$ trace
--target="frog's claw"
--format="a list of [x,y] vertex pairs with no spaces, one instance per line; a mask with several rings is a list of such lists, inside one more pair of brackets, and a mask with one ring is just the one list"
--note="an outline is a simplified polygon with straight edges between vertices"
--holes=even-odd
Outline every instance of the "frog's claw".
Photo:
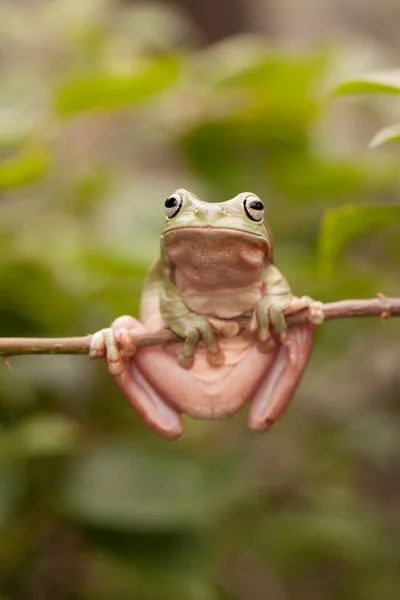
[[178,364],[183,368],[189,369],[193,366],[194,360],[194,355],[196,347],[200,337],[200,332],[196,329],[192,329],[187,333],[182,350],[180,352],[177,357]]

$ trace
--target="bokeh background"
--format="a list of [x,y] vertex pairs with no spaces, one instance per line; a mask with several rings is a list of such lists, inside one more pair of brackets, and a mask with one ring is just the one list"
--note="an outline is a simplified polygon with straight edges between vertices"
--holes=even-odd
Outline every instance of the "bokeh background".
[[[249,189],[263,197],[275,239],[276,260],[297,293],[325,300],[400,294],[399,269],[400,235],[395,223],[384,229],[361,223],[344,236],[340,226],[320,234],[325,212],[349,203],[383,205],[399,202],[399,149],[368,150],[370,136],[399,112],[399,100],[373,97],[335,99],[328,92],[340,78],[398,63],[400,6],[397,1],[291,0],[183,0],[157,3],[113,0],[0,0],[0,336],[78,336],[105,327],[119,314],[137,314],[142,280],[157,254],[165,198],[177,187],[187,187],[204,199],[217,202]],[[107,375],[104,365],[78,356],[12,358],[12,372],[0,366],[0,600],[397,600],[400,596],[400,329],[396,321],[369,320],[329,322],[319,330],[313,357],[293,404],[281,422],[266,435],[251,433],[245,427],[246,410],[232,419],[217,423],[186,420],[184,436],[171,444],[156,437],[133,413]]]

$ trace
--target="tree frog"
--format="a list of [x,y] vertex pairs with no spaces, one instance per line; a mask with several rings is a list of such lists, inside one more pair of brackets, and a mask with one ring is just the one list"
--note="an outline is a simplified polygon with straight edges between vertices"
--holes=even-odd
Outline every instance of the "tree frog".
[[[249,192],[241,193],[232,199],[218,203],[206,203],[185,189],[179,189],[165,201],[165,225],[161,235],[161,254],[145,280],[141,301],[140,320],[127,316],[120,317],[108,328],[95,333],[92,338],[90,357],[106,356],[109,370],[117,384],[132,406],[149,426],[166,438],[177,438],[183,431],[181,413],[197,419],[220,419],[236,413],[245,403],[249,403],[248,426],[255,430],[266,430],[277,420],[293,396],[309,357],[313,343],[315,326],[323,321],[322,304],[307,297],[294,298],[288,283],[274,263],[272,237],[265,220],[264,205],[259,197]],[[157,330],[168,325],[183,341],[156,347],[135,348],[131,335]],[[311,322],[286,328],[283,311],[295,311],[308,307]],[[242,333],[236,319],[248,317],[247,328]]]

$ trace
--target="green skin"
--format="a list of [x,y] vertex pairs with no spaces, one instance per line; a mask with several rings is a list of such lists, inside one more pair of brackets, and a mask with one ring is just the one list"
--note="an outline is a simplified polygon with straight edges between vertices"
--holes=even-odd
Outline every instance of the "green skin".
[[[178,231],[184,228],[213,228],[225,230],[236,230],[243,236],[256,237],[264,241],[271,255],[272,243],[271,234],[264,220],[254,221],[247,216],[244,209],[244,201],[250,193],[243,193],[228,201],[211,205],[202,201],[190,192],[181,189],[176,192],[183,198],[181,209],[176,216],[168,219],[161,238],[161,257],[149,275],[149,279],[159,279],[160,287],[160,312],[168,327],[185,340],[180,359],[182,366],[190,366],[199,339],[203,340],[207,348],[210,364],[220,364],[220,352],[207,317],[190,310],[185,302],[181,289],[173,283],[171,276],[171,267],[166,246],[166,239],[171,231]],[[274,265],[271,256],[265,262],[259,278],[259,289],[266,291],[253,304],[253,308],[247,331],[252,334],[257,333],[258,348],[262,351],[269,351],[274,344],[270,334],[270,327],[277,338],[284,340],[286,328],[283,312],[292,302],[293,295],[287,280]],[[210,207],[221,211],[210,221]],[[237,300],[233,296],[227,301],[233,303]]]

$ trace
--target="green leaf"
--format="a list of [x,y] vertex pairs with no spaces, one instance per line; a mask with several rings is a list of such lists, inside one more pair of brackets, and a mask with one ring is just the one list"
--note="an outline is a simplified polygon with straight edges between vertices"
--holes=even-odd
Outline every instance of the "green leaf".
[[379,131],[373,138],[369,144],[372,149],[387,142],[400,141],[400,123],[397,123],[384,128]]
[[389,93],[400,94],[400,69],[392,69],[390,70],[380,71],[367,74],[339,83],[334,90],[334,95],[341,96],[339,95],[366,93]]
[[15,188],[25,185],[39,178],[44,175],[48,168],[50,163],[50,156],[48,151],[44,148],[36,148],[34,149],[26,149],[15,155],[4,159],[0,163],[0,190]]
[[319,250],[318,257],[321,273],[326,276],[331,275],[333,269],[340,255],[349,243],[361,237],[400,220],[400,205],[387,205],[373,206],[347,205],[336,209],[331,209],[325,212],[319,236]]
[[55,106],[58,113],[63,116],[69,116],[94,109],[115,109],[139,104],[173,85],[177,80],[181,71],[181,61],[176,58],[164,58],[150,61],[142,65],[132,72],[128,74],[105,73],[72,79],[63,84],[55,95]]

